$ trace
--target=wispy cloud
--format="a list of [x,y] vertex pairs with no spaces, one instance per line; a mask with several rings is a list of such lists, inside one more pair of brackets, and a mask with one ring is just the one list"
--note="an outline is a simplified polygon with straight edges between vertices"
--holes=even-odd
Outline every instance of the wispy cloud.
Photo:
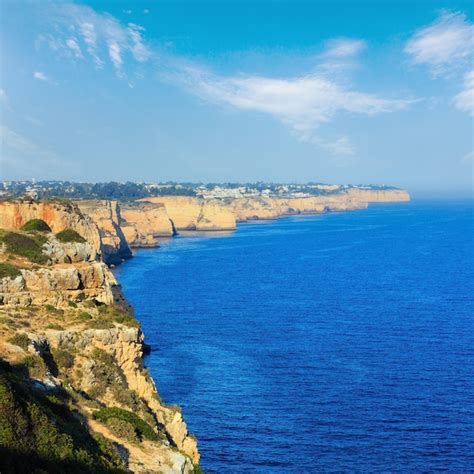
[[48,79],[46,75],[43,72],[37,71],[33,73],[33,77],[36,79],[43,81],[47,81]]
[[[151,57],[152,53],[142,38],[143,27],[133,23],[124,25],[117,19],[108,13],[99,13],[87,6],[70,3],[66,3],[56,7],[51,17],[55,32],[39,36],[38,40],[39,44],[45,43],[52,50],[59,54],[68,55],[78,59],[91,59],[97,68],[102,68],[106,63],[106,57],[108,57],[118,76],[125,77],[124,66],[127,60],[131,60],[139,62],[145,62]],[[75,32],[75,36],[71,36],[71,31]]]
[[464,80],[463,87],[462,91],[455,96],[453,100],[455,107],[460,110],[468,113],[472,116],[474,116],[474,70],[471,70],[464,75]]
[[324,56],[334,58],[346,58],[354,56],[358,54],[364,50],[368,46],[364,40],[356,39],[340,38],[332,39],[326,42],[326,51],[324,52]]
[[342,137],[333,142],[325,142],[317,132],[320,126],[331,121],[338,115],[343,114],[373,116],[405,109],[412,104],[413,100],[385,98],[378,95],[362,92],[344,87],[322,75],[316,74],[286,78],[275,78],[252,75],[220,76],[196,65],[182,64],[168,78],[191,93],[206,101],[222,105],[228,105],[241,110],[249,110],[269,114],[287,126],[299,140],[321,146],[333,154],[354,154],[354,148],[347,137]]
[[427,66],[433,78],[442,76],[463,84],[462,90],[453,98],[452,102],[457,109],[474,115],[474,72],[472,68],[474,60],[474,24],[470,23],[462,12],[443,12],[434,23],[417,31],[411,39],[405,44],[405,52],[409,54],[413,64]]
[[[367,45],[363,39],[337,38],[326,42],[324,52],[316,58],[318,64],[307,67],[313,72],[307,74],[280,78],[251,74],[220,75],[209,70],[201,64],[188,62],[170,54],[163,58],[159,66],[161,79],[170,81],[203,100],[222,106],[226,106],[268,114],[284,124],[298,140],[319,146],[332,155],[355,155],[355,147],[346,135],[325,141],[319,130],[322,125],[330,122],[340,115],[371,116],[406,109],[412,104],[413,100],[387,97],[378,94],[360,91],[348,84],[348,72],[357,62],[357,58]],[[143,38],[144,28],[134,23],[124,24],[114,17],[106,13],[99,13],[89,7],[75,4],[62,4],[54,17],[55,35],[47,37],[46,43],[55,51],[66,51],[72,58],[90,58],[97,68],[103,68],[108,61],[121,79],[127,77],[128,67],[133,63],[143,63],[158,55]]]
[[2,151],[2,157],[5,157],[5,164],[7,164],[13,169],[20,168],[37,173],[44,173],[45,166],[50,167],[53,173],[65,168],[71,168],[72,164],[68,161],[61,158],[53,152],[39,145],[32,140],[4,125],[0,125],[0,147]]
[[45,82],[52,85],[56,85],[58,84],[43,72],[39,71],[35,71],[34,73],[33,71],[33,77],[38,80],[41,81]]
[[474,46],[474,25],[468,21],[465,15],[460,12],[444,12],[434,23],[417,31],[414,35],[405,45],[405,52],[409,54],[413,64],[428,66],[431,73],[435,76],[449,73],[453,68],[457,69],[464,66],[472,61],[472,57]]
[[66,40],[66,42],[67,47],[69,47],[74,54],[76,58],[82,58],[83,56],[81,49],[76,38],[72,37]]

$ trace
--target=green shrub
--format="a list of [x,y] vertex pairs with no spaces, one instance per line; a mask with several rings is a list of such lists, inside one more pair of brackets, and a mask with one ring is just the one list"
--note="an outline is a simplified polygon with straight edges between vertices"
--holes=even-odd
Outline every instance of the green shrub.
[[88,312],[84,311],[80,311],[77,315],[77,318],[80,320],[84,321],[91,320],[92,318],[92,317]]
[[54,323],[49,323],[46,327],[46,329],[59,330],[64,330],[64,329],[61,325]]
[[60,350],[56,350],[52,351],[52,355],[55,362],[57,366],[61,369],[70,369],[74,364],[74,356],[69,352],[65,350],[59,349]]
[[28,347],[30,341],[28,337],[25,333],[17,333],[7,341],[11,343],[20,347],[25,351],[29,348]]
[[93,413],[93,418],[107,425],[109,419],[113,418],[127,422],[133,427],[137,435],[141,439],[143,438],[154,441],[158,439],[157,435],[149,425],[134,413],[117,407],[110,407],[101,409]]
[[65,472],[72,474],[89,473],[115,473],[126,472],[124,464],[113,444],[100,435],[92,437],[86,427],[75,417],[66,404],[56,397],[46,396],[32,390],[30,385],[21,382],[5,368],[0,367],[0,473],[51,473],[57,474]]
[[72,300],[68,300],[68,306],[73,308],[77,308],[77,303],[76,303],[73,301]]
[[16,277],[21,275],[21,273],[19,269],[15,266],[11,264],[7,263],[0,263],[0,279],[3,278],[16,278]]
[[49,226],[44,220],[40,219],[32,219],[25,223],[21,228],[21,230],[29,232],[31,231],[42,232],[51,232],[51,228]]
[[72,242],[79,243],[83,243],[87,241],[79,234],[74,230],[69,228],[68,228],[56,234],[56,238],[61,242],[66,243]]
[[106,420],[106,425],[114,435],[121,439],[124,439],[131,442],[138,442],[139,438],[135,429],[133,425],[127,421],[117,418],[113,417]]
[[88,322],[88,327],[92,329],[111,329],[115,327],[114,323],[113,322],[106,319],[100,319],[93,319],[89,321]]
[[6,246],[7,252],[26,258],[34,263],[41,264],[47,263],[48,259],[42,252],[41,246],[44,244],[47,239],[43,236],[39,235],[35,236],[29,236],[13,232],[2,232],[0,235],[0,242],[3,242]]

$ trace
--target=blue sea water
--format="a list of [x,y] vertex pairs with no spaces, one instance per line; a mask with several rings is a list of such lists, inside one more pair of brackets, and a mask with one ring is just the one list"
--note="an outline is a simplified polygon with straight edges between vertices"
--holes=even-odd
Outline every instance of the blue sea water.
[[405,204],[372,205],[368,210],[294,218],[240,225],[234,234],[179,236],[163,243],[162,248],[138,251],[135,257],[116,271],[141,323],[152,352],[146,360],[164,401],[181,405],[190,430],[197,435],[204,470],[209,473],[276,472],[300,473],[319,472],[473,472],[474,466],[474,209],[472,201],[420,202]]

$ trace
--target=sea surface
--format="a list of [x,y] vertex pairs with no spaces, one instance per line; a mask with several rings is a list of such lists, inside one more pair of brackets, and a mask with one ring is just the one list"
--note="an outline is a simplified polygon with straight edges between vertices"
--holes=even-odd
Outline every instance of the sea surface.
[[190,430],[197,435],[204,470],[208,473],[418,472],[446,471],[459,473],[474,471],[474,201],[416,202],[405,204],[372,205],[368,210],[241,224],[235,233],[179,236],[164,242],[160,249],[139,250],[134,258],[115,271],[129,300],[133,305],[153,352],[145,360],[165,402],[180,405]]

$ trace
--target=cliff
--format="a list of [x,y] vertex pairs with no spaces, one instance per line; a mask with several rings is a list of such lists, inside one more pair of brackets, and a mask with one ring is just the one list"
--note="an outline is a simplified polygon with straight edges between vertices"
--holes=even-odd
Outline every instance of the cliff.
[[[46,472],[86,472],[191,473],[198,469],[199,455],[195,438],[189,433],[179,409],[167,406],[161,401],[153,381],[143,363],[143,334],[113,274],[99,258],[92,259],[95,244],[88,242],[79,235],[69,232],[67,242],[62,234],[47,230],[21,231],[9,229],[22,225],[26,213],[20,211],[21,221],[4,220],[10,228],[0,230],[0,430],[0,471],[10,472],[42,470]],[[60,212],[62,223],[59,227],[48,213],[42,213],[56,229],[78,222],[85,217],[73,206],[68,208],[71,215],[67,220]],[[40,211],[36,210],[29,215],[37,216]],[[45,209],[39,202],[36,209]]]
[[73,229],[85,239],[87,240],[93,250],[89,259],[94,260],[102,256],[102,241],[97,227],[91,219],[81,213],[76,205],[71,202],[62,200],[55,200],[38,202],[34,201],[16,200],[18,201],[0,201],[0,229],[18,229],[27,222],[34,219],[40,219],[46,222],[54,233],[67,229]]
[[166,196],[162,197],[156,197],[146,198],[140,201],[144,201],[163,205],[176,230],[194,230],[203,231],[232,230],[236,229],[236,222],[234,214],[222,204],[216,201],[204,201],[193,197],[181,196]]
[[154,247],[159,245],[158,240],[159,237],[171,237],[174,233],[173,224],[164,205],[160,203],[142,202],[126,203],[121,206],[121,220],[120,225],[127,240],[131,247]]
[[120,223],[121,219],[120,214],[121,211],[117,201],[97,200],[84,200],[75,202],[83,214],[89,217],[98,226],[102,241],[102,258],[109,264],[117,264],[132,256],[128,241],[123,232]]

